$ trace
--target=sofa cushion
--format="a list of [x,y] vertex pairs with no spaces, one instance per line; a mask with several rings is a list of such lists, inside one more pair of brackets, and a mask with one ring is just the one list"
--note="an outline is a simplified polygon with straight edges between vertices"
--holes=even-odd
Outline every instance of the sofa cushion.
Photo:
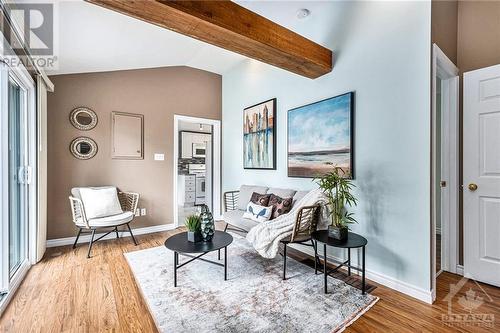
[[247,208],[244,214],[243,213],[243,218],[245,218],[253,220],[257,222],[265,222],[269,220],[270,219],[273,212],[273,206],[268,207],[259,205],[252,202],[248,202]]
[[251,198],[250,202],[262,206],[266,206],[267,208],[271,194],[261,194],[254,192],[251,197]]
[[273,219],[274,219],[281,215],[287,214],[291,210],[292,206],[292,202],[293,198],[291,197],[286,198],[282,198],[272,193],[269,201],[269,205],[273,207],[272,218]]
[[79,190],[86,216],[88,220],[98,218],[115,215],[123,213],[120,203],[118,199],[117,190],[115,187],[107,187],[103,188],[81,188]]
[[249,219],[243,218],[244,211],[242,210],[231,210],[233,211],[228,211],[223,214],[223,220],[227,223],[238,228],[240,228],[248,232],[251,229],[260,223],[257,222]]
[[274,194],[282,198],[288,198],[293,197],[296,192],[296,191],[292,189],[274,188],[269,188],[267,192],[267,194]]
[[292,205],[293,205],[298,201],[299,201],[308,193],[310,192],[308,191],[297,191],[293,197],[293,201]]
[[246,185],[242,185],[240,188],[239,192],[238,207],[240,210],[246,210],[247,204],[250,202],[252,194],[255,192],[261,194],[266,194],[267,189],[269,188],[264,186]]

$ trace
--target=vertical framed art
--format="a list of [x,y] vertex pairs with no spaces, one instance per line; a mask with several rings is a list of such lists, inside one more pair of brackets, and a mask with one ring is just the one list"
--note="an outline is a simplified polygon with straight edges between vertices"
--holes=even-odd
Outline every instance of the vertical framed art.
[[253,169],[276,170],[276,98],[268,100],[244,109],[243,118],[243,163],[244,169]]

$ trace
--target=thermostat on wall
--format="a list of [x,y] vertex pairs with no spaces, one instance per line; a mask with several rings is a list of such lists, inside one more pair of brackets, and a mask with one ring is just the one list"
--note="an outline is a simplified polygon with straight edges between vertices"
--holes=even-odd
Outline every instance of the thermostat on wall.
[[164,161],[165,157],[164,154],[160,154],[156,153],[154,155],[154,160],[157,161]]

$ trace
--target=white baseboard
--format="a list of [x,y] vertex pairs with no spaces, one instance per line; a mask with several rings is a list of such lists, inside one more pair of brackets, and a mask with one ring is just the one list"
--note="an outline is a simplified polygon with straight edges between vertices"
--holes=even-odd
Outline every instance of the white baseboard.
[[410,284],[388,276],[377,272],[366,269],[366,278],[385,286],[415,298],[429,304],[433,303],[432,293],[431,290],[427,290]]
[[456,268],[456,274],[463,276],[464,276],[464,269],[463,265],[457,265]]
[[[137,235],[146,234],[176,229],[173,224],[166,224],[162,225],[132,229],[134,236]],[[75,236],[73,237],[68,237],[64,238],[54,239],[47,240],[46,247],[55,247],[59,246],[72,245],[77,237]],[[85,234],[80,236],[78,240],[78,244],[82,243],[86,243],[90,242],[91,234]],[[120,237],[130,237],[130,233],[128,231],[124,231],[120,230],[119,233]],[[114,231],[108,235],[106,237],[102,238],[103,240],[116,238]],[[95,236],[96,238],[104,234],[105,233],[96,234]]]
[[[366,269],[366,278],[384,286],[395,290],[417,299],[432,305],[433,301],[432,294],[431,290],[427,290],[399,280],[381,273],[379,273],[369,269]],[[312,249],[308,247],[298,245],[291,245],[289,246],[310,255],[314,258],[314,253]],[[337,257],[329,256],[327,257],[331,260],[339,262],[343,262],[347,259]],[[359,275],[362,273],[354,271],[354,273]]]

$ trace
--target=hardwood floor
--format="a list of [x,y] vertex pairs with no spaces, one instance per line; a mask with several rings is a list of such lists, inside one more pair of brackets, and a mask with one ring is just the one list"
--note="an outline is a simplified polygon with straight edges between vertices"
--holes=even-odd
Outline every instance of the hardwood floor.
[[[157,332],[154,323],[135,283],[123,253],[163,245],[164,240],[178,231],[171,231],[137,236],[139,246],[135,247],[129,238],[99,242],[94,245],[92,259],[86,259],[86,245],[80,245],[75,251],[69,246],[48,249],[44,259],[32,268],[0,320],[0,332],[99,332],[103,331],[126,332]],[[438,278],[437,300],[434,305],[429,305],[370,281],[372,295],[380,296],[380,301],[345,331],[350,332],[494,332],[500,330],[500,289],[468,280],[453,298],[451,304],[452,313],[465,314],[488,314],[496,319],[491,328],[471,326],[479,322],[459,322],[460,326],[446,327],[442,317],[448,315],[448,302],[444,299],[450,289],[450,284],[457,284],[462,277],[444,272]],[[473,297],[469,290],[476,293],[481,299]]]

